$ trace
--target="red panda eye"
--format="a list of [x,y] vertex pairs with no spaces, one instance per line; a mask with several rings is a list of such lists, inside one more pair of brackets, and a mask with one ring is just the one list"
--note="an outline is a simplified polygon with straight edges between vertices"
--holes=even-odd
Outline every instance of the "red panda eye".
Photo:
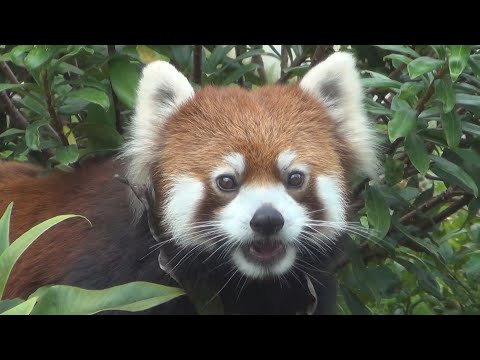
[[219,175],[221,176],[217,177],[216,183],[220,190],[225,191],[233,191],[237,188],[237,184],[235,179],[233,176],[227,175]]
[[289,174],[288,178],[288,182],[287,182],[289,187],[300,187],[303,185],[304,179],[304,174],[300,172],[293,172]]

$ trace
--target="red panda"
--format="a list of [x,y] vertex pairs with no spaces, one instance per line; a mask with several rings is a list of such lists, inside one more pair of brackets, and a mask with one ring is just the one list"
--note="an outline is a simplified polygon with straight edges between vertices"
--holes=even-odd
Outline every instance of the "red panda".
[[[377,162],[375,133],[362,108],[363,96],[359,75],[353,56],[339,52],[312,68],[298,84],[267,85],[252,91],[239,88],[205,87],[195,92],[187,79],[170,64],[158,60],[144,67],[137,93],[137,103],[126,143],[118,158],[77,169],[72,173],[57,173],[46,176],[36,176],[41,171],[30,165],[0,163],[0,210],[14,201],[10,238],[14,239],[37,223],[53,216],[68,213],[83,215],[91,221],[92,227],[78,219],[69,220],[46,233],[24,254],[15,267],[6,289],[6,298],[26,297],[40,286],[56,283],[98,289],[138,280],[172,284],[172,279],[159,267],[157,250],[161,247],[172,266],[173,273],[189,279],[199,288],[206,282],[214,283],[228,313],[296,313],[311,300],[301,273],[314,274],[317,302],[316,313],[331,313],[335,311],[335,278],[328,266],[334,255],[341,235],[348,227],[348,185],[350,176],[357,171],[371,177],[376,177]],[[141,202],[129,188],[114,178],[116,174],[124,176],[130,184],[142,186],[156,196],[151,212],[160,229],[160,244],[156,245],[148,225],[148,216]],[[158,307],[154,313],[196,313],[190,301],[184,297]]]

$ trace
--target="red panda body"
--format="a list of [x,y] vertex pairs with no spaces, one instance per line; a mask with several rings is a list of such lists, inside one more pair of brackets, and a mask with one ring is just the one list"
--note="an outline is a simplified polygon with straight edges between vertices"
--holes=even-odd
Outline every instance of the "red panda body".
[[[15,267],[7,287],[6,298],[25,297],[41,286],[49,284],[67,284],[92,289],[100,289],[132,281],[149,281],[173,285],[172,279],[159,268],[154,237],[150,232],[146,212],[138,198],[114,176],[118,174],[155,196],[151,214],[160,230],[162,252],[170,261],[173,273],[198,288],[208,284],[218,288],[227,313],[296,313],[304,311],[312,301],[310,278],[315,282],[316,314],[334,312],[336,288],[331,266],[343,233],[348,230],[348,182],[350,174],[356,170],[373,177],[376,164],[373,135],[362,110],[361,88],[352,56],[336,54],[311,70],[298,85],[266,86],[254,91],[232,88],[204,88],[195,93],[187,80],[168,63],[156,62],[145,67],[138,91],[136,110],[127,142],[118,159],[90,165],[67,174],[57,173],[41,177],[40,170],[29,165],[0,164],[0,204],[3,209],[13,200],[12,239],[41,221],[59,214],[76,214],[86,216],[92,223],[92,228],[82,219],[73,219],[50,230],[31,247]],[[196,313],[186,296],[153,310],[162,313]]]

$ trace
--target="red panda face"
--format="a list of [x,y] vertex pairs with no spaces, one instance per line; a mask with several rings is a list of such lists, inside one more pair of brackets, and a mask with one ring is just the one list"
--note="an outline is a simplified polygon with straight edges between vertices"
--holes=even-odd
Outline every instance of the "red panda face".
[[345,54],[336,54],[312,70],[299,85],[268,86],[252,91],[236,88],[205,88],[194,94],[185,78],[165,63],[154,63],[146,67],[139,90],[136,116],[132,125],[132,138],[125,152],[131,163],[129,178],[154,188],[159,200],[157,212],[172,241],[180,247],[219,255],[225,261],[230,261],[238,271],[251,278],[279,276],[291,270],[302,255],[314,249],[322,251],[335,246],[335,236],[346,227],[347,177],[355,168],[372,175],[375,157],[371,131],[361,109],[361,93],[352,57]]

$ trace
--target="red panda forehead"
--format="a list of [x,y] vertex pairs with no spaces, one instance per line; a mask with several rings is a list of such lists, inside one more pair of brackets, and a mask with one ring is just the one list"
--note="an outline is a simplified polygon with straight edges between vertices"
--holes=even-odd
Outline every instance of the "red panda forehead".
[[341,164],[337,154],[335,134],[331,121],[322,105],[295,85],[286,86],[266,86],[254,91],[237,88],[219,88],[207,87],[200,90],[169,119],[164,129],[165,142],[160,153],[162,172],[173,173],[189,173],[202,178],[209,175],[209,170],[218,167],[227,154],[240,153],[245,162],[245,181],[270,181],[278,178],[278,156],[287,150],[294,151],[298,159],[317,172],[342,173]]

